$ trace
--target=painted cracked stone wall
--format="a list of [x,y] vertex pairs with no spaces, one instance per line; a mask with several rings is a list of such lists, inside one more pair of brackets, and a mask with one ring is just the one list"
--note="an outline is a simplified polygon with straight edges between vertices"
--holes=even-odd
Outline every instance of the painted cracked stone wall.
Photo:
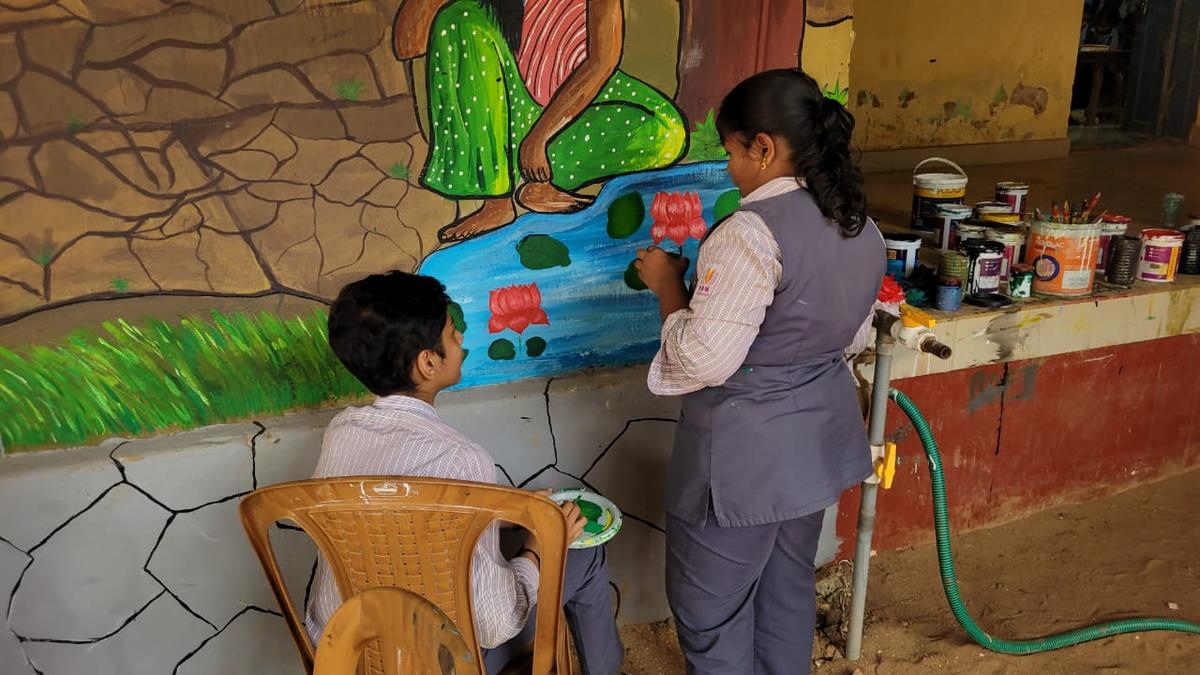
[[[6,620],[0,628],[0,671],[7,675],[138,675],[242,673],[293,675],[303,672],[281,616],[236,518],[237,499],[255,487],[309,476],[315,466],[322,428],[332,413],[322,411],[222,426],[152,439],[110,441],[94,448],[13,457],[0,464],[0,510],[24,517],[0,519],[0,608]],[[604,375],[527,381],[511,386],[502,401],[474,391],[448,395],[441,407],[446,420],[491,448],[502,481],[529,487],[588,486],[613,498],[624,508],[625,524],[608,548],[620,621],[660,620],[668,615],[661,584],[664,517],[660,509],[667,457],[678,411],[675,402],[650,396],[643,387],[645,369],[635,368]],[[292,596],[302,603],[313,571],[314,548],[301,533],[279,528],[273,538]],[[826,561],[838,547],[830,524],[819,556]]]
[[[720,96],[711,83],[799,59],[843,101],[850,40],[849,2],[758,2],[752,12],[734,0],[700,4],[685,0],[558,0],[526,3],[495,0],[132,0],[122,3],[58,0],[0,5],[0,345],[0,446],[7,452],[82,443],[114,433],[144,435],[343,401],[365,393],[335,362],[324,343],[324,309],[345,282],[392,268],[437,274],[458,302],[472,354],[464,385],[490,384],[648,360],[656,333],[652,299],[628,273],[635,248],[670,238],[692,254],[699,234],[738,203],[717,162],[722,155],[709,112]],[[491,292],[532,284],[547,318],[529,331],[491,312]],[[736,35],[714,30],[714,16],[752,28]]]

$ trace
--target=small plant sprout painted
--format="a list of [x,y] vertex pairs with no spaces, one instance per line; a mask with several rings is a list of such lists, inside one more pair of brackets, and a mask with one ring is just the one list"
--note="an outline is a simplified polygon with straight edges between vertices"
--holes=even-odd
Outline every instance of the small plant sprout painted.
[[365,86],[363,82],[357,78],[350,78],[337,81],[335,87],[335,91],[338,98],[342,100],[354,102],[359,101],[363,93]]
[[388,174],[391,178],[399,180],[407,180],[410,176],[410,171],[407,165],[398,162],[388,166]]

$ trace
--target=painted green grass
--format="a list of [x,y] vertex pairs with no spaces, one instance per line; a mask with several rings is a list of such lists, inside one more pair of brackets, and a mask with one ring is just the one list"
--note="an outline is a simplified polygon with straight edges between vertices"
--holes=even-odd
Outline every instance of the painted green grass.
[[212,313],[207,319],[192,316],[173,323],[153,319],[137,325],[121,320],[105,323],[101,332],[78,331],[55,346],[32,346],[14,351],[0,346],[0,435],[7,452],[83,443],[112,435],[135,435],[226,422],[364,395],[366,390],[344,368],[328,348],[325,311],[284,320],[265,312],[256,315]]

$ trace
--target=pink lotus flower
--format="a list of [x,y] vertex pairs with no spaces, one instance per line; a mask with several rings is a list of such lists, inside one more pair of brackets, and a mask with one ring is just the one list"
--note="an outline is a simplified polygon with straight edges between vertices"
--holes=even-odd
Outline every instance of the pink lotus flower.
[[664,239],[669,238],[681,246],[690,238],[701,239],[705,234],[707,227],[701,215],[702,205],[698,193],[660,193],[655,194],[651,207],[652,220],[651,237],[655,244],[660,244]]
[[489,323],[489,333],[499,333],[506,329],[510,329],[520,334],[531,325],[549,325],[549,319],[541,305],[541,294],[535,282],[527,285],[516,285],[490,291],[489,307],[491,312]]

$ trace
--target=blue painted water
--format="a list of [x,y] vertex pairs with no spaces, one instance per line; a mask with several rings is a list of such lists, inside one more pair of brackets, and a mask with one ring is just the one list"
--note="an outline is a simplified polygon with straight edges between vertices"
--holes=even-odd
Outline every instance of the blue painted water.
[[[597,366],[611,367],[651,361],[658,348],[660,323],[656,298],[648,291],[635,291],[625,284],[624,275],[637,250],[652,244],[650,205],[657,192],[698,192],[707,225],[714,224],[713,208],[718,197],[733,188],[722,162],[706,162],[617,177],[607,182],[592,206],[573,214],[526,214],[499,231],[435,252],[424,261],[419,271],[443,281],[452,299],[462,306],[465,321],[464,346],[470,353],[464,365],[462,387],[495,384],[525,378],[555,375]],[[494,289],[537,282],[550,325],[531,326],[520,336],[511,331],[489,335],[489,292]],[[531,271],[522,265],[516,246],[528,235],[549,235],[569,247],[571,265]],[[607,233],[608,209],[615,199],[633,192],[642,196],[646,215],[639,229],[626,240],[613,240]],[[494,360],[488,356],[488,346],[501,337],[520,347],[514,360]],[[546,339],[547,349],[539,357],[528,357],[524,346],[533,337]],[[683,247],[684,254],[695,261],[698,242],[690,239]],[[662,246],[670,251],[676,245],[668,239]]]

